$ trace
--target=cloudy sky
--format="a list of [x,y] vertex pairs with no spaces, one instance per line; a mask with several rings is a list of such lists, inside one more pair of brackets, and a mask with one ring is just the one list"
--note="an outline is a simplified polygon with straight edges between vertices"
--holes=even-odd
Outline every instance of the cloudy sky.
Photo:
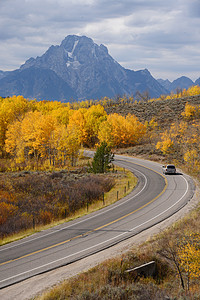
[[124,67],[133,70],[139,70],[147,68],[156,79],[160,78],[173,80],[183,75],[195,80],[200,77],[200,0],[194,0],[74,0],[0,0],[0,70],[15,70],[30,57],[40,56],[52,45],[59,45],[64,38],[70,34],[85,35],[93,39],[95,43],[107,46],[110,55]]

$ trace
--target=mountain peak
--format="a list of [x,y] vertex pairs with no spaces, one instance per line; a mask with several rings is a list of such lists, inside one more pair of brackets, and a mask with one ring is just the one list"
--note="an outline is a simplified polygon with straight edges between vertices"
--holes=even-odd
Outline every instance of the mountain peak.
[[68,54],[68,58],[71,58],[76,57],[76,61],[78,59],[80,63],[81,64],[88,63],[88,60],[93,60],[94,58],[99,59],[101,55],[102,56],[109,56],[107,47],[102,44],[99,47],[92,39],[85,36],[69,35],[62,42],[60,46],[60,47],[65,49],[66,53]]
[[172,92],[177,92],[177,89],[187,89],[193,85],[194,85],[194,82],[189,78],[185,76],[182,76],[176,79],[172,82],[171,82],[167,79],[168,80],[158,79],[158,82],[169,91]]
[[[38,71],[38,76],[44,80],[45,69],[47,77],[44,83],[47,91],[49,86],[55,79],[60,90],[60,96],[58,100],[65,100],[68,95],[63,87],[65,82],[68,87],[73,98],[76,97],[77,100],[90,99],[97,99],[105,96],[109,97],[113,97],[117,95],[134,95],[138,91],[143,92],[148,90],[151,96],[155,97],[166,92],[162,87],[151,75],[147,69],[135,72],[124,68],[109,55],[107,47],[102,44],[99,47],[92,39],[85,36],[69,35],[64,38],[60,45],[52,46],[41,56],[27,60],[20,68],[15,76],[18,76],[17,80],[22,82],[13,92],[16,94],[18,90],[25,97],[30,97],[29,92],[34,81],[39,82],[34,79]],[[10,89],[12,94],[12,87],[11,80],[0,79],[0,94],[3,95]],[[27,78],[32,78],[32,82],[25,82],[25,69]],[[26,86],[27,84],[31,86],[28,89]],[[19,89],[24,86],[22,91]],[[60,77],[61,83],[58,83]],[[31,93],[31,98],[34,96]],[[30,77],[28,74],[30,70]]]
[[68,37],[67,35],[61,43],[62,44],[60,45],[65,47],[67,45],[73,44],[77,41],[80,41],[84,43],[94,43],[92,39],[85,36],[72,35],[68,35]]

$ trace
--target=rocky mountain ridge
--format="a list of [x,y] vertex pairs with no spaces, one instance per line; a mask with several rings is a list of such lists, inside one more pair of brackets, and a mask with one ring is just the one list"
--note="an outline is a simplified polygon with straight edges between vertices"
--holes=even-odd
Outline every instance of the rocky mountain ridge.
[[185,76],[180,76],[182,77],[178,78],[171,82],[167,79],[167,80],[160,79],[156,80],[166,89],[170,92],[176,92],[178,90],[188,89],[190,87],[194,85],[200,85],[200,78],[199,78],[195,81],[193,81],[189,78]]
[[20,94],[27,98],[35,98],[39,100],[45,99],[50,100],[70,101],[71,100],[98,99],[105,96],[110,97],[114,97],[117,95],[134,95],[138,92],[143,93],[147,90],[151,97],[158,97],[160,94],[167,93],[166,89],[161,86],[152,76],[148,70],[133,71],[124,68],[108,54],[108,49],[103,45],[98,46],[93,40],[85,36],[70,35],[65,38],[59,46],[51,46],[42,56],[28,59],[19,69],[12,72],[0,72],[0,95],[5,97],[13,95]]

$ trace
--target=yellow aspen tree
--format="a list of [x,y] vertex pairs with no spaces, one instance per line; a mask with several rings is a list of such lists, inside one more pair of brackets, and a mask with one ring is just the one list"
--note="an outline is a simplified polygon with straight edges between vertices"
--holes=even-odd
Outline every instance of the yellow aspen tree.
[[183,150],[181,146],[182,146],[183,136],[184,136],[183,131],[186,128],[184,123],[181,123],[181,128],[180,125],[177,121],[176,123],[173,123],[170,128],[166,130],[160,135],[161,139],[156,145],[156,149],[160,149],[164,154],[173,154],[173,155],[177,153],[180,155],[182,155]]
[[76,128],[70,127],[67,128],[67,133],[66,146],[68,157],[71,163],[71,166],[75,166],[77,162],[79,155],[80,145],[80,141],[79,132],[77,132]]
[[196,233],[197,234],[191,234],[188,236],[184,236],[180,242],[179,244],[178,253],[181,268],[185,271],[187,278],[187,287],[189,291],[190,285],[190,280],[196,278],[200,278],[200,234]]
[[126,147],[132,145],[136,145],[146,132],[146,126],[139,122],[137,118],[133,115],[128,115],[124,117],[115,113],[108,116],[106,121],[102,123],[99,129],[99,133],[98,135],[100,142],[105,141],[109,145],[113,147]]
[[12,155],[17,163],[19,163],[23,162],[29,158],[29,155],[33,155],[36,159],[39,155],[38,149],[39,145],[37,139],[37,137],[36,130],[37,132],[36,123],[40,118],[42,113],[36,112],[28,112],[22,121],[16,121],[12,124],[8,126],[8,132],[7,130],[5,145],[6,143],[6,151]]
[[100,144],[104,142],[106,142],[109,147],[113,147],[115,146],[113,134],[113,131],[111,123],[108,121],[109,117],[108,115],[108,119],[104,121],[100,124],[98,134],[98,139]]
[[146,132],[146,125],[145,125],[138,121],[138,119],[136,116],[128,114],[126,118],[125,119],[126,140],[126,145],[136,145]]
[[9,118],[8,111],[3,109],[5,108],[1,106],[0,111],[0,156],[3,156],[5,151],[4,145],[5,146],[6,133],[9,122]]
[[115,113],[110,115],[109,115],[107,119],[111,126],[112,130],[113,141],[114,147],[120,147],[120,145],[124,145],[125,139],[124,126],[125,128],[124,119],[125,121],[124,117]]
[[162,134],[161,138],[161,142],[160,140],[156,145],[156,149],[160,149],[164,154],[169,154],[174,152],[174,143],[172,139],[171,138],[170,134],[166,131]]
[[53,165],[56,164],[60,166],[65,166],[67,159],[67,150],[65,144],[65,140],[67,137],[67,129],[65,125],[60,124],[58,125],[57,125],[53,132],[51,136],[51,143],[53,146],[54,152],[52,153],[53,157],[51,158],[54,160],[50,160],[50,165],[53,164]]
[[43,115],[48,114],[49,114],[55,110],[62,108],[63,108],[63,103],[56,101],[50,101],[45,100],[37,102],[36,101],[35,106],[36,110],[42,112]]
[[50,114],[57,119],[57,120],[60,124],[64,124],[66,126],[68,125],[70,116],[73,114],[73,110],[72,110],[68,107],[60,107],[57,109],[53,110]]
[[51,158],[55,156],[54,146],[52,142],[52,136],[54,131],[57,124],[57,122],[56,118],[50,115],[42,115],[40,119],[37,120],[36,125],[36,138],[38,142],[38,149],[41,158],[47,159],[48,158],[50,162],[53,159]]
[[[11,101],[13,101],[10,104],[12,108],[15,120],[21,120],[21,119],[26,113],[28,111],[31,109],[31,102],[23,97],[24,96],[13,96],[12,98],[11,96]],[[12,103],[12,106],[11,104]]]
[[200,170],[200,165],[198,161],[199,155],[196,149],[192,149],[187,151],[184,153],[184,160],[187,164],[188,167],[193,169],[197,169],[196,168]]
[[99,105],[94,105],[85,111],[84,118],[85,116],[86,125],[87,137],[86,146],[93,146],[97,143],[98,139],[98,133],[100,124],[107,118],[107,114],[104,109],[104,107],[98,104]]
[[24,162],[25,158],[24,153],[25,144],[23,138],[21,130],[21,122],[19,121],[15,121],[14,123],[9,125],[6,133],[5,148],[6,152],[10,154],[13,161],[16,164]]
[[68,126],[67,128],[61,127],[63,128],[57,129],[57,134],[55,135],[59,136],[59,137],[59,141],[57,137],[58,144],[57,149],[59,154],[59,158],[64,162],[64,165],[67,159],[73,167],[76,163],[78,159],[79,154],[80,146],[79,132],[78,132],[76,127]]
[[36,112],[29,112],[25,117],[22,122],[21,127],[23,139],[25,143],[28,154],[29,155],[33,156],[36,162],[37,164],[40,156],[39,149],[40,143],[37,137],[38,137],[38,127],[37,125],[38,119],[39,121],[42,116],[43,115],[39,112],[35,111]]
[[73,114],[70,116],[69,121],[68,128],[76,128],[76,132],[78,135],[78,136],[80,143],[81,144],[83,145],[87,143],[88,135],[88,133],[86,129],[86,122],[84,114],[87,111],[84,109],[81,109],[73,111]]
[[21,96],[14,96],[12,97],[6,98],[1,100],[0,105],[0,156],[1,156],[5,155],[6,149],[5,151],[5,146],[6,132],[9,125],[16,121],[21,121],[24,117],[27,112],[33,109],[34,106],[32,102],[26,99]]
[[38,165],[39,159],[44,160],[48,158],[51,160],[52,153],[51,136],[55,128],[57,121],[53,116],[49,115],[42,115],[43,114],[37,111],[27,113],[21,124],[21,133],[24,142],[24,146],[29,157],[32,155]]

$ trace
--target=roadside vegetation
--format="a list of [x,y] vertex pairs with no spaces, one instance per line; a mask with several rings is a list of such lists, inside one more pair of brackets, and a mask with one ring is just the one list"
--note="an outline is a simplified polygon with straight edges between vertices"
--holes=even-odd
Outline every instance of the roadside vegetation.
[[1,211],[0,220],[0,245],[19,239],[49,227],[71,220],[100,209],[117,201],[131,191],[137,183],[136,177],[129,171],[116,167],[111,172],[104,174],[94,174],[86,172],[87,168],[78,167],[74,170],[68,171],[64,170],[53,172],[38,172],[24,171],[0,174],[0,194],[1,200],[0,207]]
[[101,176],[89,175],[82,173],[75,175],[78,180],[74,179],[72,175],[68,175],[64,170],[60,172],[49,173],[31,173],[27,172],[14,175],[5,175],[0,177],[1,181],[0,182],[1,198],[5,200],[1,202],[0,231],[1,235],[0,237],[3,238],[13,233],[32,228],[35,229],[36,226],[46,224],[73,216],[75,212],[88,206],[102,197],[102,193],[108,192],[114,185],[114,178],[107,176]]
[[[124,180],[123,171],[99,174],[100,171],[88,174],[89,166],[82,163],[83,159],[82,149],[98,147],[104,143],[115,153],[135,155],[167,164],[172,163],[194,177],[199,182],[200,174],[200,88],[196,86],[184,91],[180,91],[167,97],[163,96],[158,99],[149,99],[147,95],[141,95],[141,101],[136,103],[133,98],[120,97],[116,100],[105,98],[100,101],[88,101],[74,104],[43,101],[30,101],[20,96],[0,99],[0,230],[2,238],[12,233],[57,221],[62,219],[71,218],[74,213],[83,209],[88,213],[88,203],[92,207],[98,203],[102,205],[102,193],[112,192],[117,179]],[[200,205],[193,212],[164,233],[156,237],[139,248],[132,249],[121,257],[106,262],[93,269],[66,282],[37,299],[172,299],[200,299],[200,219],[199,215]],[[126,273],[125,271],[152,260],[156,261],[156,273],[152,276],[139,276],[134,273]],[[114,193],[116,198],[116,189]]]

